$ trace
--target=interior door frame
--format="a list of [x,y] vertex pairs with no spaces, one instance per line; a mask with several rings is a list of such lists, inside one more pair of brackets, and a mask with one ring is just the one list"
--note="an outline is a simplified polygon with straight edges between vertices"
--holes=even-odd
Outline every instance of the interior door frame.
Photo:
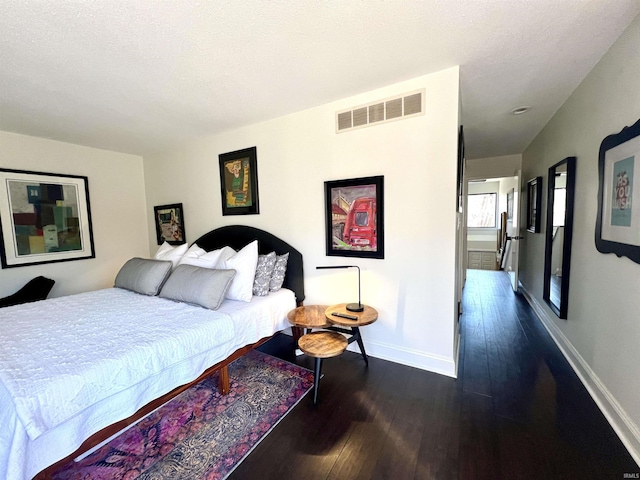
[[[510,239],[512,243],[511,265],[512,269],[508,271],[513,291],[518,292],[519,276],[519,271],[520,241],[522,239],[520,222],[521,204],[522,180],[521,168],[520,170],[519,168],[515,176],[516,180],[516,185],[514,189],[512,227],[513,233]],[[516,245],[515,256],[513,254],[514,250],[512,246]]]
[[[468,231],[467,222],[468,186],[470,182],[480,180],[492,181],[504,178],[516,178],[516,185],[514,188],[514,196],[518,193],[518,200],[522,199],[521,190],[522,177],[520,167],[512,174],[507,173],[490,175],[473,175],[469,176],[465,175],[463,182],[464,187],[462,225],[462,234],[463,240],[460,244],[461,252],[464,262],[464,280],[466,280],[466,271],[468,268],[468,256],[466,255],[467,247],[467,237]],[[518,204],[516,209],[514,204],[514,214],[516,214],[518,219],[520,218],[520,204]],[[518,226],[517,236],[519,237],[521,227]],[[516,287],[513,291],[517,291],[517,277],[516,280]],[[519,247],[518,249],[518,261],[519,259]]]

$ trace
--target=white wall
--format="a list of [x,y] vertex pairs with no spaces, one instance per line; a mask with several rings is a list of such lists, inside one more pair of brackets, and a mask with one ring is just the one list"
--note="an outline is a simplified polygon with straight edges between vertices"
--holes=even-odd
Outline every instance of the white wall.
[[[517,177],[507,177],[499,179],[500,184],[499,191],[499,212],[507,212],[507,195],[513,188],[515,196],[515,192],[518,188],[517,183]],[[513,214],[514,216],[518,214],[518,212],[514,210]]]
[[[454,342],[457,309],[455,295],[456,175],[459,73],[457,67],[234,131],[205,138],[178,151],[144,159],[148,210],[159,204],[181,202],[184,206],[187,240],[192,242],[210,229],[230,224],[246,224],[267,230],[285,239],[304,254],[306,304],[331,304],[357,300],[356,273],[351,271],[317,271],[314,266],[345,263],[346,258],[326,257],[325,252],[324,181],[384,174],[386,259],[348,259],[362,268],[362,301],[378,309],[379,321],[362,329],[365,343],[371,355],[451,375],[455,375]],[[256,145],[259,185],[260,215],[222,217],[221,207],[218,154]],[[426,115],[335,134],[335,111],[410,91],[426,87]],[[150,252],[157,250],[153,234],[153,217],[148,213]]]
[[640,116],[640,90],[637,85],[640,74],[640,17],[638,17],[587,77],[522,155],[524,179],[543,176],[543,212],[546,212],[546,193],[548,182],[548,167],[569,156],[577,156],[575,211],[571,261],[571,273],[567,321],[557,318],[542,300],[544,259],[545,220],[542,234],[524,233],[520,275],[521,280],[542,318],[558,340],[612,423],[634,455],[640,462],[640,374],[640,265],[626,258],[619,258],[612,254],[600,254],[595,247],[594,238],[597,208],[598,176],[598,155],[600,144],[604,138],[637,121]]
[[0,270],[0,297],[12,294],[34,276],[44,275],[57,281],[49,297],[82,292],[112,286],[116,273],[125,261],[134,256],[144,256],[148,254],[148,235],[142,157],[118,153],[33,137],[4,132],[0,132],[0,167],[5,168],[87,176],[89,189],[96,258],[41,265],[18,267]]
[[468,190],[468,194],[496,193],[499,193],[500,184],[499,180],[494,181],[480,182],[473,182],[469,183]]
[[465,175],[467,180],[484,179],[503,177],[510,177],[516,175],[521,165],[522,159],[522,155],[518,154],[504,156],[480,158],[476,159],[467,159]]

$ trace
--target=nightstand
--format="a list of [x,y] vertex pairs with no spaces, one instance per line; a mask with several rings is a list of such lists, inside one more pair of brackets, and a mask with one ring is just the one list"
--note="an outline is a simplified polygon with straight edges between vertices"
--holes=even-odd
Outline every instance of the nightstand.
[[368,365],[368,360],[360,332],[359,327],[374,323],[378,317],[378,312],[373,308],[363,304],[364,308],[362,312],[353,312],[346,309],[347,303],[329,306],[325,312],[326,319],[333,325],[326,329],[349,335],[348,343],[357,342],[366,364]]

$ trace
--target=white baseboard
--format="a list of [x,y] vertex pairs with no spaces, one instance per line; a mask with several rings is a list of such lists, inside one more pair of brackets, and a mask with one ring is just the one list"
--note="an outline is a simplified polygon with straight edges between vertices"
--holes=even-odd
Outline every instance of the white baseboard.
[[[405,348],[399,348],[398,346],[367,340],[364,344],[368,356],[382,359],[436,373],[451,377],[456,378],[457,374],[457,363],[453,359],[431,354],[427,354],[421,351]],[[353,352],[360,353],[360,350],[356,342],[349,344],[348,350]]]
[[[396,346],[368,340],[364,342],[367,355],[373,357],[429,371],[451,377],[457,378],[457,366],[459,362],[449,358],[424,353],[420,351],[402,348]],[[348,346],[347,350],[360,354],[360,349],[355,341]],[[458,338],[457,349],[454,359],[459,359],[460,338]],[[292,336],[291,330],[287,329],[281,332]]]
[[557,326],[544,308],[525,288],[520,286],[522,293],[573,369],[612,427],[636,462],[640,467],[640,429],[631,419],[615,398],[580,354]]

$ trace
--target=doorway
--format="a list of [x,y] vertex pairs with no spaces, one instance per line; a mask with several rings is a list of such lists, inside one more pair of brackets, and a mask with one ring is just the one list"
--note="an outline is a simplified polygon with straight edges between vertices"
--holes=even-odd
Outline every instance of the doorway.
[[520,172],[513,176],[504,177],[472,179],[467,181],[465,201],[466,204],[464,255],[466,269],[493,270],[501,270],[508,273],[513,290],[517,291],[518,282],[519,222],[519,214]]

